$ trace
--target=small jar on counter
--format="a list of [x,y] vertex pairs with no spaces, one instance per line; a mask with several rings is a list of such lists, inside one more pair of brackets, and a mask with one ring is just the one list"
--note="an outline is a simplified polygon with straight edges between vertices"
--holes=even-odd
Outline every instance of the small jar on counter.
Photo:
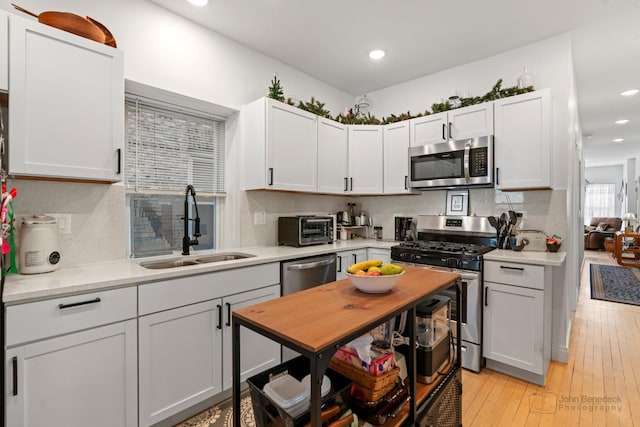
[[382,240],[382,226],[375,226],[374,229],[374,238],[377,240]]

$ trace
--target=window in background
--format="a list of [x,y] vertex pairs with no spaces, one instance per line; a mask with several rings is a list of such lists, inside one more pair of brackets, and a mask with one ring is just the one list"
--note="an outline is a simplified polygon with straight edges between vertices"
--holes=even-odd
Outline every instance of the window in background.
[[[127,188],[127,202],[129,214],[131,251],[133,258],[163,254],[182,249],[182,238],[184,234],[184,206],[186,186],[192,183],[197,193],[196,197],[201,224],[201,235],[196,250],[215,248],[216,236],[216,201],[224,195],[224,121],[169,105],[159,105],[142,99],[126,99],[127,138],[125,164],[125,184]],[[193,205],[189,197],[189,218],[194,218]],[[189,222],[188,234],[193,236],[193,223]]]
[[615,184],[611,183],[612,184],[587,184],[585,187],[585,214],[584,216],[585,224],[590,224],[592,217],[615,217],[615,200],[616,196],[615,191]]

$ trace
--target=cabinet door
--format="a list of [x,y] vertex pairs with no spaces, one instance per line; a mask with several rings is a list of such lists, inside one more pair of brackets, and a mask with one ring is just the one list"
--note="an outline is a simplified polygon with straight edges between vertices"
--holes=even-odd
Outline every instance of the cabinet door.
[[551,188],[551,162],[552,158],[551,129],[551,92],[547,89],[502,99],[495,102],[495,143],[496,187],[503,190]]
[[124,137],[124,80],[122,52],[114,48],[11,14],[9,78],[11,90],[10,105],[9,172],[21,176],[37,176],[108,181],[121,180],[121,159]]
[[370,248],[368,248],[368,255],[367,259],[374,260],[372,259],[377,259],[382,260],[383,264],[386,264],[391,262],[391,258],[390,249]]
[[9,53],[9,35],[8,14],[4,11],[0,10],[0,90],[4,91],[8,91]]
[[367,260],[367,249],[360,249],[358,250],[349,251],[345,251],[337,253],[336,276],[336,280],[346,279],[346,273],[347,269],[350,265]]
[[267,99],[267,116],[266,124],[267,128],[266,177],[267,188],[273,189],[309,192],[315,192],[317,188],[317,116],[300,109],[271,99]]
[[544,374],[543,336],[544,330],[544,291],[489,282],[485,282],[485,296],[483,334],[483,357],[538,374]]
[[55,338],[39,341],[7,350],[6,370],[6,408],[7,426],[25,427],[48,426],[83,427],[90,426],[103,427],[124,426],[137,427],[137,353],[136,320],[130,320]]
[[322,193],[345,194],[348,190],[348,137],[347,126],[335,121],[324,118],[318,118],[318,192]]
[[445,112],[416,118],[410,120],[410,146],[417,146],[436,143],[445,142],[447,139],[447,127],[448,123],[447,118],[447,113]]
[[[232,342],[231,311],[280,297],[280,286],[276,285],[223,298],[224,315],[223,344],[223,390],[231,389],[232,385]],[[281,357],[281,345],[249,329],[241,328],[241,346],[243,350],[241,356],[241,381],[279,364]]]
[[222,310],[221,299],[209,301],[145,316],[139,317],[139,402],[139,426],[149,426],[222,392],[222,326],[221,322]]
[[489,102],[452,110],[448,112],[448,132],[449,138],[455,140],[471,138],[482,136],[493,135],[494,129],[494,125],[493,102]]
[[346,279],[346,273],[347,269],[352,262],[352,253],[347,251],[343,252],[337,253],[336,266],[336,280]]
[[408,169],[409,127],[409,121],[385,125],[383,129],[383,138],[384,154],[383,158],[384,172],[384,194],[405,194],[410,192],[408,185]]
[[356,194],[383,194],[383,130],[381,126],[371,125],[354,125],[349,127],[349,192]]

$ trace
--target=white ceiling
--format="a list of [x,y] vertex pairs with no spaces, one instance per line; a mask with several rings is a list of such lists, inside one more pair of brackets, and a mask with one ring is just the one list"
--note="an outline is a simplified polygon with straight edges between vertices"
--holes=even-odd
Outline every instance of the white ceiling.
[[[457,0],[435,2],[431,0],[325,0],[313,3],[302,0],[210,0],[205,8],[192,7],[186,0],[149,0],[355,96],[486,57],[565,32],[572,32],[580,119],[584,135],[592,135],[585,140],[585,162],[586,166],[617,163],[640,152],[640,94],[626,99],[619,95],[623,90],[640,87],[640,0]],[[366,56],[373,47],[387,50],[385,60],[374,63]],[[625,117],[631,121],[623,127],[612,122]],[[612,138],[625,138],[624,143],[612,143]]]

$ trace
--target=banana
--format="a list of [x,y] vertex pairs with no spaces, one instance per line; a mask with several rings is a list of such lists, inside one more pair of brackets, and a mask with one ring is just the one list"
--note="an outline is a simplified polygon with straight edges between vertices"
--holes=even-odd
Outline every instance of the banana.
[[353,264],[347,268],[347,272],[354,274],[358,271],[365,270],[369,268],[374,266],[378,267],[378,266],[382,265],[382,260],[366,260],[368,261],[364,261],[354,264]]

